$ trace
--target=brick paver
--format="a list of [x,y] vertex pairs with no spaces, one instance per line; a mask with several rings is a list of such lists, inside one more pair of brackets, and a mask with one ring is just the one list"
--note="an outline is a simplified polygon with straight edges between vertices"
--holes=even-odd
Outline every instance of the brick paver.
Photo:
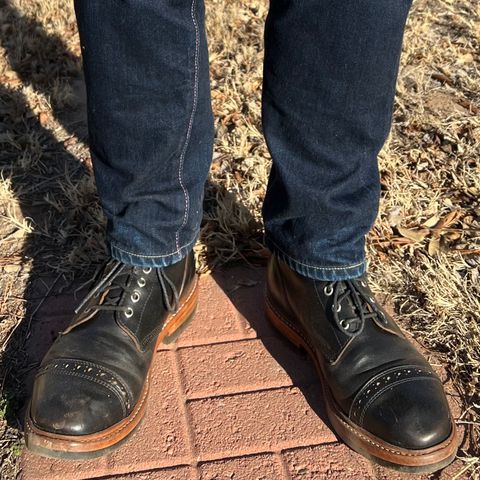
[[336,480],[357,479],[370,479],[375,478],[371,464],[366,460],[352,451],[342,444],[334,443],[335,444],[312,446],[285,451],[283,455],[287,466],[288,472],[292,479],[299,480],[304,480],[329,479]]
[[230,459],[203,463],[199,465],[199,480],[231,480],[258,480],[281,479],[284,473],[284,470],[281,459],[278,455],[272,454],[262,454],[256,455],[244,456]]
[[[409,478],[374,465],[340,443],[328,427],[315,370],[306,357],[277,335],[263,318],[263,271],[241,267],[227,270],[214,276],[202,277],[199,311],[192,324],[173,345],[161,347],[154,360],[151,392],[146,417],[133,437],[117,450],[106,456],[92,461],[66,461],[46,459],[24,452],[22,462],[24,480],[75,480],[100,478],[122,480],[231,480],[395,479]],[[73,302],[71,296],[62,295],[47,301],[37,315],[32,331],[43,331],[32,348],[32,355],[40,357],[47,347],[57,326],[68,320]],[[455,464],[437,478],[452,478],[462,465]]]

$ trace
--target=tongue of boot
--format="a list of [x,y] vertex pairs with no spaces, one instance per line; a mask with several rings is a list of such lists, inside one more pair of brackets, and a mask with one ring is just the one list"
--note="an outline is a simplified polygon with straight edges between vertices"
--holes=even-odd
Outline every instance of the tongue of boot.
[[[119,276],[122,271],[128,269],[128,267],[120,262],[113,260],[109,260],[105,265],[100,274],[96,275],[97,282],[95,285],[83,299],[75,310],[75,314],[81,313],[84,308],[90,301],[94,297],[101,293],[107,286],[111,284],[114,279]],[[127,281],[125,278],[125,282]]]
[[114,306],[119,304],[123,290],[127,285],[132,268],[114,260],[110,260],[93,277],[97,281],[95,285],[83,299],[75,311],[74,321],[60,334],[66,334],[79,325],[93,318],[97,311],[93,305],[105,304]]
[[364,316],[375,312],[365,299],[363,294],[360,293],[354,284],[354,281],[337,281],[334,287],[334,297],[332,305],[333,316],[335,321],[344,333],[350,336],[356,334],[363,329],[363,324],[366,319]]

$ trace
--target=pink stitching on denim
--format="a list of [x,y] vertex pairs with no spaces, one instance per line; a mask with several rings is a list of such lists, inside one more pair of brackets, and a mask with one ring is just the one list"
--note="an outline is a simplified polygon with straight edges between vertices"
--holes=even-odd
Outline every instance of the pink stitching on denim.
[[185,200],[185,209],[182,224],[176,233],[176,248],[179,249],[179,239],[180,231],[185,227],[188,218],[189,200],[189,194],[183,182],[182,176],[186,152],[190,141],[193,124],[193,122],[197,107],[198,95],[198,76],[199,54],[199,29],[195,13],[196,7],[196,0],[192,0],[191,11],[191,16],[195,31],[195,57],[194,64],[195,62],[194,71],[194,94],[192,110],[187,131],[187,134],[185,142],[180,158],[178,176],[179,182],[184,194]]

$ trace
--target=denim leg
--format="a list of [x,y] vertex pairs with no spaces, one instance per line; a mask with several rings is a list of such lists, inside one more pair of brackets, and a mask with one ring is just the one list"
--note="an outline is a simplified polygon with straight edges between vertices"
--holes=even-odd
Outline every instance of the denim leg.
[[320,280],[339,280],[357,277],[365,271],[364,240],[377,215],[380,189],[377,156],[389,132],[404,27],[411,0],[271,0],[265,35],[265,56],[263,102],[263,128],[273,161],[263,212],[266,229],[266,241],[271,250],[300,274]]
[[212,157],[213,123],[210,98],[208,55],[204,26],[203,0],[76,0],[75,6],[82,47],[87,94],[90,146],[98,192],[107,220],[107,242],[113,257],[128,264],[149,267],[162,267],[176,262],[188,253],[198,237],[204,186]]

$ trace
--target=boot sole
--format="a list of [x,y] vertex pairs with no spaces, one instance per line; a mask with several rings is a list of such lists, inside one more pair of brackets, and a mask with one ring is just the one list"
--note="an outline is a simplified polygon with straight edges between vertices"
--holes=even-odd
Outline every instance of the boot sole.
[[[99,457],[117,448],[122,444],[133,434],[140,424],[145,414],[149,390],[151,371],[151,363],[139,400],[130,415],[121,421],[107,429],[89,435],[75,436],[60,435],[41,430],[34,425],[30,415],[30,405],[27,410],[27,417],[25,423],[25,440],[27,448],[31,451],[44,457],[77,460],[84,460]],[[193,286],[188,294],[186,294],[177,312],[168,316],[164,327],[156,340],[155,352],[161,343],[172,343],[192,320],[195,314],[198,298],[198,276]]]
[[458,442],[455,424],[452,420],[452,428],[450,436],[442,443],[427,449],[417,450],[406,449],[390,444],[366,431],[351,421],[341,410],[336,403],[325,380],[317,357],[313,349],[308,343],[306,335],[294,323],[289,321],[276,311],[267,298],[266,303],[266,317],[279,332],[297,347],[306,351],[313,361],[320,377],[328,417],[335,432],[343,442],[355,451],[370,460],[383,466],[399,471],[411,473],[432,473],[445,467],[455,459],[458,447]]

